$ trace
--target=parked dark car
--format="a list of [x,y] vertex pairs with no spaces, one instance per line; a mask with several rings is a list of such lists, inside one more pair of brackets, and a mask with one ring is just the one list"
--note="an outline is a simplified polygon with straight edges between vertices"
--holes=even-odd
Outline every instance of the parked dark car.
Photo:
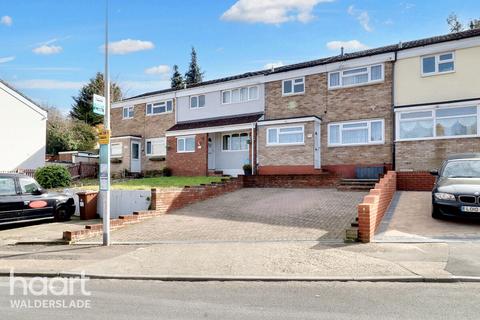
[[440,170],[432,170],[431,174],[437,176],[436,182],[432,194],[432,217],[437,219],[447,217],[480,218],[480,154],[465,154],[463,155],[457,155],[449,157],[443,164]]
[[57,221],[64,221],[69,220],[75,209],[74,199],[70,196],[58,193],[49,193],[44,189],[31,177],[21,174],[0,174],[0,224],[12,223],[17,222],[41,219],[51,219],[52,217]]

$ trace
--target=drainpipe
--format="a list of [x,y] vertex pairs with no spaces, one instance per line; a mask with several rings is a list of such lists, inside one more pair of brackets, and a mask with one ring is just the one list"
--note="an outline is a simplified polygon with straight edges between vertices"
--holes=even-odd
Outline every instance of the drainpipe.
[[[392,66],[392,87],[391,94],[392,116],[392,131],[391,135],[392,141],[392,169],[396,171],[396,121],[395,108],[394,110],[395,104],[395,67],[397,59],[397,55],[398,51],[396,49],[394,53],[394,58]],[[399,45],[400,49],[401,47],[401,42]]]
[[255,124],[252,124],[251,135],[251,158],[252,174],[255,174],[255,168],[256,166],[254,162],[255,156],[255,139],[254,135],[255,129]]

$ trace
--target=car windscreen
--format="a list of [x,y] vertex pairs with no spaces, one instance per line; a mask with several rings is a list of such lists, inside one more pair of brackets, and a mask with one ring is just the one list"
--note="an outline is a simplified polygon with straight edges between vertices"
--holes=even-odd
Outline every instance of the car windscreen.
[[480,178],[480,159],[476,159],[474,160],[463,160],[449,161],[445,166],[442,173],[442,177],[453,178]]

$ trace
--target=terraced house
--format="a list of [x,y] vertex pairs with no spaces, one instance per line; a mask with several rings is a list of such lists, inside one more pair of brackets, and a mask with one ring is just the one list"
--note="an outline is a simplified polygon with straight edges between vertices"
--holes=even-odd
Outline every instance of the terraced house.
[[370,174],[391,169],[407,171],[425,171],[436,167],[448,153],[480,151],[479,134],[480,68],[480,29],[413,41],[291,65],[204,82],[181,90],[170,89],[148,93],[118,102],[112,108],[113,154],[117,159],[113,168],[135,172],[158,170],[167,165],[176,175],[241,174],[243,164],[253,164],[254,172],[261,175],[294,174],[316,174],[328,171],[343,177],[358,177],[366,172]]

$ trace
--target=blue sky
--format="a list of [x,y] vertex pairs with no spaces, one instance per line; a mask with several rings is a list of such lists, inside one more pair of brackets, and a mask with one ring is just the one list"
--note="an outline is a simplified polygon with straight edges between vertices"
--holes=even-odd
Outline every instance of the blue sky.
[[[122,86],[125,96],[169,87],[170,66],[177,63],[183,73],[187,69],[191,45],[197,49],[200,64],[205,73],[205,80],[264,68],[268,64],[288,64],[338,54],[341,45],[351,51],[441,34],[449,33],[445,20],[450,12],[455,11],[463,21],[480,17],[480,2],[476,0],[413,1],[285,0],[174,0],[110,0],[110,40],[113,50],[111,58],[111,77]],[[97,72],[103,70],[103,64],[104,0],[0,0],[0,40],[0,78],[7,81],[39,103],[55,106],[65,111],[71,108],[71,96],[76,95],[80,86]]]

